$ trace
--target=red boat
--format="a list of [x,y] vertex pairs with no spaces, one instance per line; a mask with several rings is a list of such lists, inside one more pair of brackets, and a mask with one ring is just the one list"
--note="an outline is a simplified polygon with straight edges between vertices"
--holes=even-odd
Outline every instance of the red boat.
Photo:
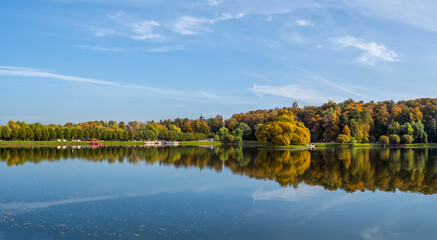
[[89,145],[92,146],[102,146],[103,144],[104,143],[96,142],[90,142]]

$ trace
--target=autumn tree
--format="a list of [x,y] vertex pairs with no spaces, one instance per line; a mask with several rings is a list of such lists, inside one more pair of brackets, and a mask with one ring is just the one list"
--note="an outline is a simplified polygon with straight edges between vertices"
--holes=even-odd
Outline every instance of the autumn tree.
[[273,122],[271,122],[261,125],[256,132],[256,136],[258,140],[261,144],[278,145],[284,145],[286,146],[291,144],[298,145],[304,145],[310,143],[310,133],[309,129],[305,127],[303,123],[295,121],[293,113],[289,111],[285,110],[281,110],[278,115],[277,119]]

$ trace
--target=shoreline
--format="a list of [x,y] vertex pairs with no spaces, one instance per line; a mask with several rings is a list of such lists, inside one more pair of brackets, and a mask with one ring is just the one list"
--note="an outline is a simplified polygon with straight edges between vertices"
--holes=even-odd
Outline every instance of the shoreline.
[[[316,149],[350,149],[355,148],[360,149],[367,148],[365,149],[386,148],[437,148],[437,143],[432,143],[394,144],[390,144],[384,145],[377,143],[337,144],[339,143],[313,143]],[[0,147],[45,147],[68,146],[89,146],[89,142],[78,142],[68,141],[64,142],[50,141],[0,141]],[[248,147],[268,149],[304,150],[308,150],[312,148],[302,145],[276,146],[264,145],[254,141],[247,141],[240,144],[232,143],[230,146],[240,145],[244,147]],[[178,146],[221,146],[225,144],[217,141],[180,141]],[[102,146],[145,146],[146,144],[141,141],[104,141]]]
[[[69,146],[89,146],[89,142],[78,142],[68,141],[64,142],[50,141],[0,141],[0,147],[46,147]],[[102,141],[103,146],[146,146],[145,142],[139,141],[135,142],[123,141]],[[222,143],[215,141],[181,141],[178,146],[218,146],[222,145]]]

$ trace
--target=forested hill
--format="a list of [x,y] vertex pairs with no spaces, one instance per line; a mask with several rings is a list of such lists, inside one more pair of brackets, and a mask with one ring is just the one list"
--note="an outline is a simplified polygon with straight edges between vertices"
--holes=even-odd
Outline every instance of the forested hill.
[[437,99],[424,98],[420,99],[396,102],[390,101],[365,103],[348,100],[341,103],[328,102],[320,106],[311,106],[303,108],[291,107],[251,111],[244,113],[234,114],[231,118],[224,121],[221,115],[206,119],[202,117],[198,119],[179,118],[172,120],[162,120],[158,122],[136,122],[94,121],[75,124],[69,123],[62,125],[53,124],[45,125],[38,123],[28,124],[20,121],[16,122],[11,120],[8,124],[0,127],[0,139],[7,140],[49,140],[59,138],[67,139],[96,138],[107,140],[141,140],[146,139],[153,140],[157,139],[174,140],[197,140],[209,137],[221,137],[233,135],[230,139],[243,140],[256,140],[255,132],[262,124],[275,121],[280,110],[285,109],[293,112],[296,120],[303,123],[310,130],[312,142],[329,142],[337,140],[340,134],[349,134],[351,139],[358,142],[375,142],[382,136],[410,136],[414,142],[437,142],[437,128],[436,124],[437,112]]
[[[365,103],[362,101],[356,102],[350,99],[341,103],[330,102],[326,103],[321,106],[310,106],[302,109],[294,107],[290,108],[284,108],[293,112],[298,121],[301,121],[311,131],[311,140],[314,142],[327,142],[334,141],[347,125],[350,130],[350,135],[355,138],[358,142],[374,142],[378,140],[381,135],[390,135],[395,134],[399,136],[407,134],[413,136],[414,142],[437,142],[437,128],[436,124],[437,114],[437,99],[425,98],[420,99],[395,102],[394,101],[372,102]],[[248,124],[251,129],[256,129],[259,124],[269,121],[273,121],[276,117],[280,108],[275,109],[251,111],[246,113],[234,114],[231,119],[226,121],[226,125],[231,131],[235,128],[242,122]],[[250,138],[254,139],[253,134]]]

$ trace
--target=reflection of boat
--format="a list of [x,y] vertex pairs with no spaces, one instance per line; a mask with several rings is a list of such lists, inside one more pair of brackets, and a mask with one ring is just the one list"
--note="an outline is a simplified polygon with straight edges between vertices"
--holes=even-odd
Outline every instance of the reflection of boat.
[[104,144],[100,142],[90,142],[89,145],[92,146],[101,146]]

